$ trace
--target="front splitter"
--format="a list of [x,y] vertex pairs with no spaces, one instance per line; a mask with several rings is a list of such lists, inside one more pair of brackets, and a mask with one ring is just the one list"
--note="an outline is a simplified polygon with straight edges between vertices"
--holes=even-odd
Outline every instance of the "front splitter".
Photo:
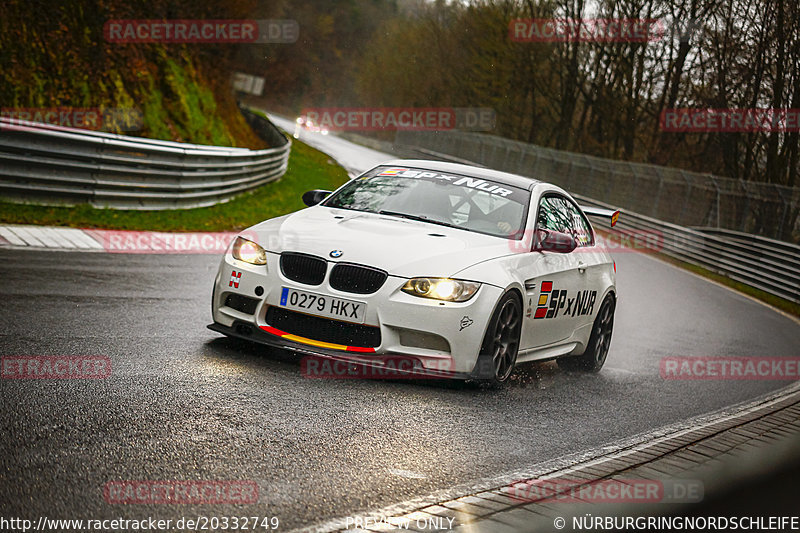
[[[367,379],[448,379],[467,380],[477,378],[471,373],[425,368],[419,359],[406,354],[389,354],[363,353],[330,349],[320,346],[307,345],[263,330],[252,324],[241,321],[236,321],[230,326],[225,326],[216,322],[208,325],[208,329],[229,336],[289,351],[310,357],[315,357],[362,367],[366,370],[360,377]],[[314,376],[307,377],[329,377],[336,378],[337,376]],[[348,374],[348,378],[355,377]],[[411,368],[408,367],[410,361]]]

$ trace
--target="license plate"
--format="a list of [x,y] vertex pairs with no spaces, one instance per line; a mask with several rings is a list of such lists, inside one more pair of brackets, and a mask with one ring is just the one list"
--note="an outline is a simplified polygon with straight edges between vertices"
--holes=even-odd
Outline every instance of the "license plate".
[[366,303],[342,299],[283,287],[280,302],[281,307],[314,315],[355,323],[364,324],[366,311]]

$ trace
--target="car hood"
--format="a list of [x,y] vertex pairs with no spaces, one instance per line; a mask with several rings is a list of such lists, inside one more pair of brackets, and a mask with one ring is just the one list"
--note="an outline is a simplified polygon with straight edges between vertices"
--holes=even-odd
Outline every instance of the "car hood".
[[[385,215],[317,206],[263,222],[246,230],[242,235],[256,241],[270,252],[279,253],[289,251],[311,254],[333,261],[356,263],[376,267],[400,277],[431,276],[450,276],[468,267],[487,260],[515,253],[514,241],[473,232]],[[330,254],[334,249],[343,252],[339,258],[332,258]]]

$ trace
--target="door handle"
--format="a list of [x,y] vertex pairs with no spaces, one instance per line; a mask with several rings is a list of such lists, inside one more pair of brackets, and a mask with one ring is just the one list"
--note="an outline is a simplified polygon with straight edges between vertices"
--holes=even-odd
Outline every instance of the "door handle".
[[582,261],[578,263],[578,270],[581,274],[585,273],[587,265],[583,262]]

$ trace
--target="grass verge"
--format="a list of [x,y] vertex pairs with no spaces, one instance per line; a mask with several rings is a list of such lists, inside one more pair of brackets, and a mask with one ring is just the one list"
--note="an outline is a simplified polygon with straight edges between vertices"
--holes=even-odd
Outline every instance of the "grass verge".
[[86,205],[70,207],[53,207],[0,202],[0,223],[11,224],[29,224],[86,228],[165,231],[218,231],[241,230],[263,220],[295,211],[305,207],[301,199],[302,193],[315,188],[333,190],[348,180],[346,171],[324,154],[294,139],[286,174],[278,181],[264,185],[253,191],[240,195],[226,203],[204,208],[155,211],[139,211],[96,208]]

